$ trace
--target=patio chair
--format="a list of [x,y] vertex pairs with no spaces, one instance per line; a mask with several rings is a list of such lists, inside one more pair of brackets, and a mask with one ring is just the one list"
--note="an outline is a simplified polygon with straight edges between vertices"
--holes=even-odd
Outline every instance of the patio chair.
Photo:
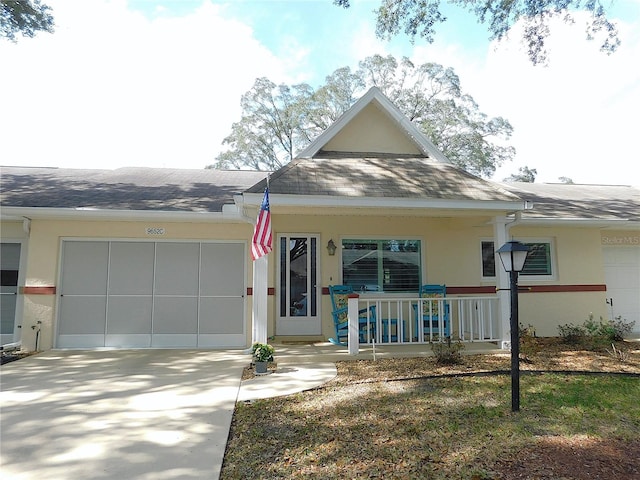
[[[348,295],[354,293],[353,287],[345,285],[330,285],[329,288],[333,310],[332,314],[335,330],[335,337],[329,339],[330,342],[336,345],[347,346],[348,336]],[[359,343],[366,343],[375,336],[376,318],[375,305],[371,307],[359,310]]]
[[[422,285],[420,288],[420,297],[427,300],[413,304],[415,323],[415,334],[418,335],[418,341],[423,336],[438,336],[449,337],[451,333],[450,328],[450,308],[449,304],[443,301],[435,301],[446,297],[446,285]],[[419,313],[420,303],[422,304],[422,312]]]

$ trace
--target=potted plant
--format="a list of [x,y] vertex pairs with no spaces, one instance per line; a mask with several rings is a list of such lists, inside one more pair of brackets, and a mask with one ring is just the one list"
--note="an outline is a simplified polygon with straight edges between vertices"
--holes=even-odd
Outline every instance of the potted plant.
[[268,344],[262,343],[253,343],[252,349],[252,353],[255,365],[255,374],[263,374],[267,373],[267,362],[273,361],[274,347]]

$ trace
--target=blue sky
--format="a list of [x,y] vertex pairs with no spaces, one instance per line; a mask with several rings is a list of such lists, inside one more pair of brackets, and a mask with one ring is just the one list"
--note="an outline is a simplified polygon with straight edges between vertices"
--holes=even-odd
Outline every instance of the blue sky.
[[437,27],[436,41],[430,45],[418,38],[413,45],[403,35],[389,42],[376,40],[374,11],[380,0],[354,0],[348,11],[333,5],[332,0],[48,0],[56,17],[57,31],[12,43],[0,40],[0,61],[4,91],[16,89],[27,94],[4,95],[1,119],[0,165],[114,168],[126,166],[201,168],[213,162],[232,123],[240,118],[240,98],[259,76],[289,84],[304,82],[316,86],[337,68],[348,65],[355,69],[359,60],[376,53],[410,57],[416,64],[431,61],[456,69],[465,92],[473,96],[485,114],[506,117],[515,128],[511,143],[517,150],[516,159],[499,170],[494,177],[497,181],[525,166],[538,169],[538,181],[552,182],[565,175],[580,183],[640,184],[636,120],[640,106],[640,0],[619,0],[612,4],[612,15],[618,19],[622,46],[611,57],[598,52],[598,43],[585,41],[584,25],[553,24],[548,67],[532,67],[521,48],[517,31],[500,44],[488,41],[489,33],[473,17],[452,6],[447,9],[448,21]]

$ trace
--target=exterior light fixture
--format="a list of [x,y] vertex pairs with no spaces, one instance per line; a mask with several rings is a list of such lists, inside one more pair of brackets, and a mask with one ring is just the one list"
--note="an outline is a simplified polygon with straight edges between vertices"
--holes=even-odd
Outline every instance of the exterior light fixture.
[[334,239],[330,239],[327,245],[328,254],[331,256],[334,256],[336,251],[337,247],[333,240]]
[[523,269],[529,249],[530,248],[517,241],[509,241],[497,250],[504,268],[510,275],[510,295],[511,311],[510,315],[511,357],[512,411],[515,412],[519,411],[520,397],[519,379],[520,375],[519,366],[519,330],[518,307],[518,275]]

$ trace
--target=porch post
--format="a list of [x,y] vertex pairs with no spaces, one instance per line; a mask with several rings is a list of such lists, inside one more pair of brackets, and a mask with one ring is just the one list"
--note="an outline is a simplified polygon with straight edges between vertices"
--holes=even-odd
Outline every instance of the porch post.
[[268,255],[264,255],[253,262],[253,281],[252,316],[252,344],[257,342],[262,343],[267,343],[267,317],[268,283]]
[[348,353],[351,355],[357,355],[359,352],[359,314],[358,310],[359,294],[348,294]]
[[[510,338],[510,314],[509,275],[500,265],[499,259],[497,254],[495,254],[495,267],[497,294],[499,301],[500,323],[501,349],[509,350],[511,345]],[[495,217],[494,222],[494,252],[509,240],[508,229],[508,225],[512,220],[502,217]]]

